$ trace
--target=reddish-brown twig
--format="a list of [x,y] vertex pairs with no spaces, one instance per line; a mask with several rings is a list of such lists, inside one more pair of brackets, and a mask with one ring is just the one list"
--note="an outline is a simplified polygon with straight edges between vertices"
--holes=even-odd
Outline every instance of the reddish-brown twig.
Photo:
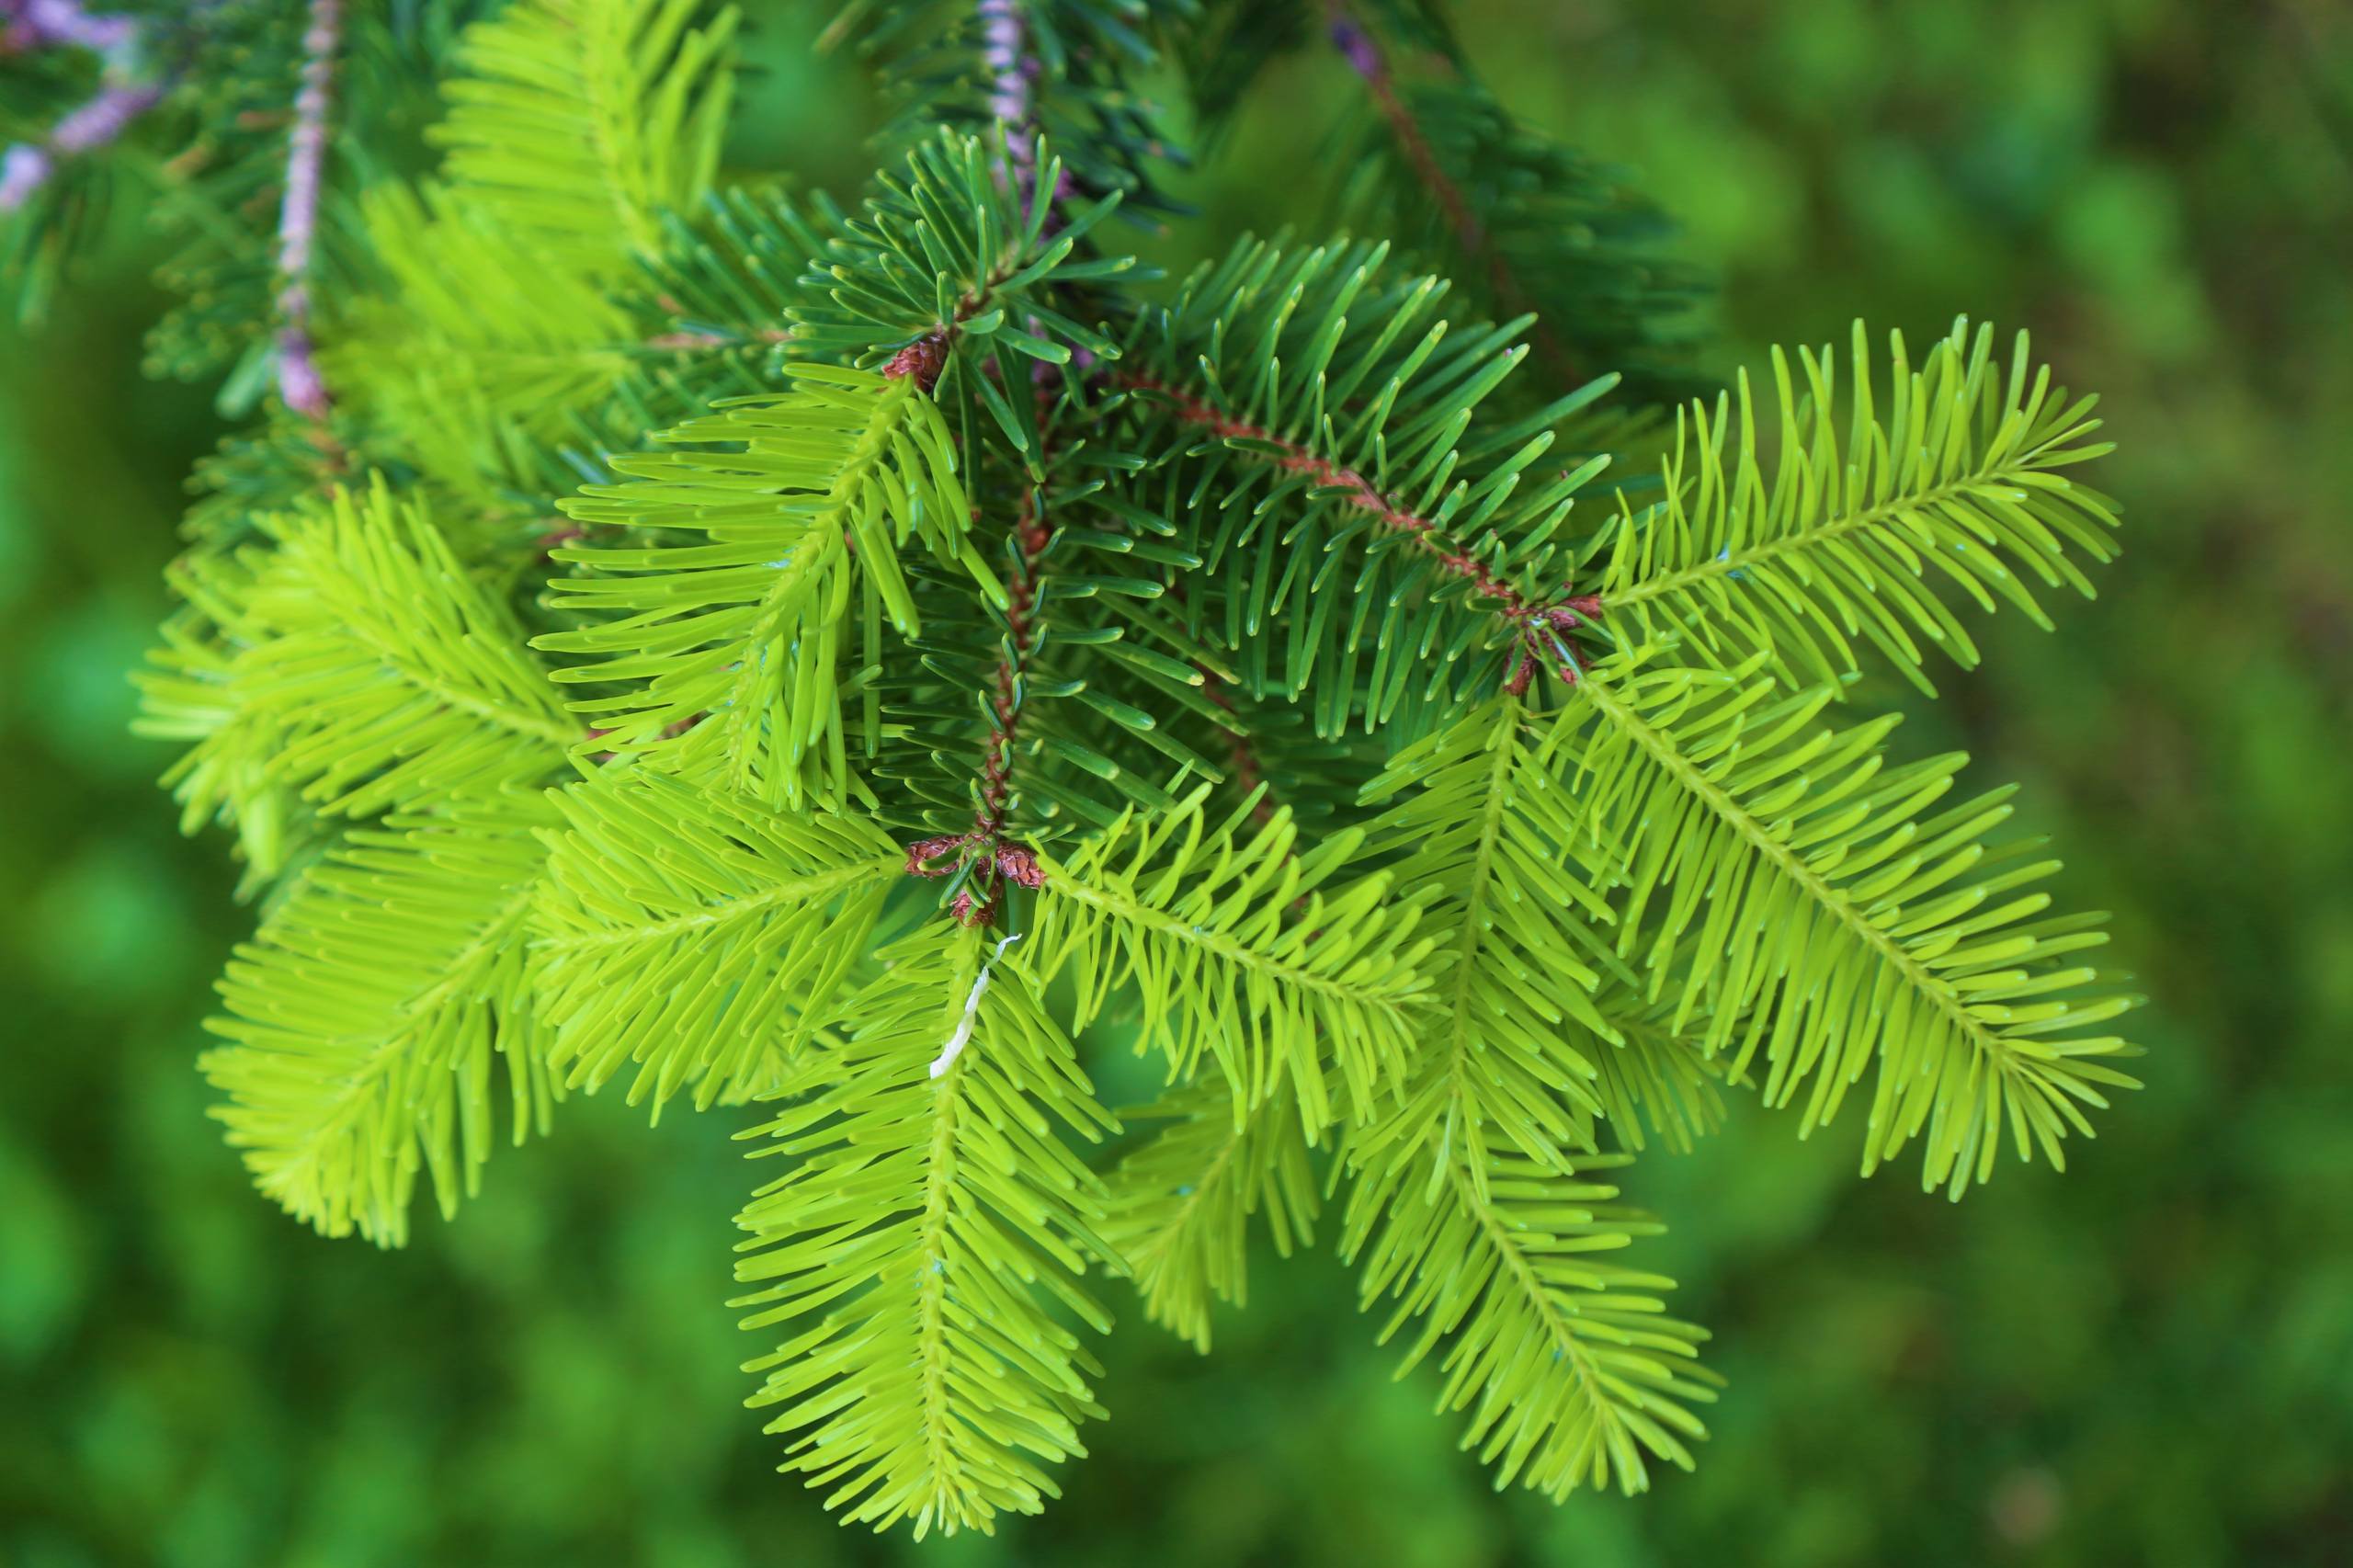
[[1142,372],[1122,372],[1118,384],[1164,399],[1180,421],[1221,437],[1249,441],[1249,453],[1286,472],[1306,474],[1319,488],[1342,492],[1348,505],[1369,514],[1385,527],[1412,538],[1441,569],[1469,583],[1475,597],[1501,604],[1498,615],[1514,628],[1522,653],[1506,689],[1522,695],[1548,653],[1557,655],[1551,666],[1562,679],[1573,685],[1579,677],[1574,659],[1566,656],[1565,636],[1574,628],[1598,619],[1603,608],[1597,596],[1566,596],[1550,602],[1535,601],[1467,550],[1456,548],[1435,521],[1393,502],[1363,474],[1264,427],[1225,415],[1199,396]]

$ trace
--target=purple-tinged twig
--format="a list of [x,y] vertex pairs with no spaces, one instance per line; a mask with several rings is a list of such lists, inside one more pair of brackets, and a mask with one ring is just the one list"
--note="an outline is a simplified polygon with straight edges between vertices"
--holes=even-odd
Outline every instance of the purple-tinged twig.
[[1024,54],[1025,30],[1016,0],[980,0],[978,11],[983,26],[983,61],[990,74],[990,117],[1004,130],[1010,159],[1026,199],[1035,183],[1035,137],[1032,123],[1031,78],[1037,63]]
[[161,88],[153,84],[118,83],[109,85],[62,119],[43,144],[14,143],[0,154],[0,214],[15,210],[29,200],[53,176],[60,159],[93,152],[112,142],[161,97]]
[[[1012,184],[1026,209],[1036,199],[1038,176],[1037,152],[1040,131],[1034,84],[1045,70],[1041,59],[1028,47],[1028,30],[1021,14],[1021,0],[979,0],[977,10],[983,25],[983,62],[990,76],[989,114],[1005,136]],[[1074,192],[1074,182],[1065,168],[1047,199],[1056,208]],[[1050,238],[1062,227],[1058,211],[1050,211],[1043,232]]]
[[304,59],[290,143],[287,176],[279,218],[278,266],[280,286],[277,302],[281,321],[277,338],[278,385],[285,404],[320,425],[325,421],[331,403],[316,365],[315,347],[310,334],[311,302],[309,278],[315,242],[335,61],[342,23],[342,0],[312,0],[309,28],[303,39]]
[[14,143],[0,153],[0,213],[12,212],[24,205],[47,182],[52,168],[52,161],[45,149],[27,143]]
[[76,0],[0,0],[0,53],[19,52],[51,45],[77,47],[107,54],[133,43],[139,31],[137,20],[127,16],[108,14],[94,15]]
[[74,0],[0,0],[0,54],[47,46],[76,47],[101,51],[108,59],[106,82],[96,96],[63,118],[42,143],[11,143],[0,156],[0,215],[21,209],[53,177],[61,160],[84,154],[110,144],[162,97],[162,85],[127,79],[140,42],[138,24],[128,17],[90,14]]

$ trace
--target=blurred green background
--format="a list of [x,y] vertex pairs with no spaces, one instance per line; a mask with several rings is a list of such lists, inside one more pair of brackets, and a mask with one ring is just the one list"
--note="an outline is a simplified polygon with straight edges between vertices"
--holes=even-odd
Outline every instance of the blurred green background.
[[[243,927],[220,842],[183,843],[151,781],[166,755],[126,737],[126,671],[150,635],[187,469],[218,435],[204,391],[142,381],[138,336],[159,306],[134,221],[41,330],[0,335],[0,1562],[9,1568],[749,1563],[1577,1564],[2313,1564],[2353,1562],[2353,13],[2336,0],[1495,1],[1460,7],[1471,52],[1514,107],[1637,172],[1722,284],[1720,371],[1774,339],[1838,340],[1852,314],[1925,335],[1962,312],[2030,328],[2070,384],[2102,391],[2119,453],[2100,478],[2128,506],[2128,554],[2051,637],[2011,617],[1986,628],[1987,665],[1913,724],[1913,747],[1965,744],[2065,846],[2073,900],[2118,911],[2119,948],[2158,1001],[2141,1019],[2147,1082],[2059,1174],[2015,1167],[1958,1208],[1890,1177],[1857,1184],[1850,1127],[1805,1145],[1754,1113],[1699,1154],[1650,1158],[1631,1186],[1674,1223],[1666,1253],[1731,1383],[1698,1470],[1637,1499],[1495,1496],[1418,1378],[1398,1384],[1328,1256],[1263,1269],[1207,1362],[1135,1323],[1108,1348],[1108,1421],[1044,1520],[921,1548],[843,1531],[784,1478],[748,1414],[727,1295],[728,1219],[748,1185],[721,1118],[676,1117],[649,1137],[619,1104],[575,1104],[551,1142],[494,1165],[484,1200],[398,1255],[315,1240],[255,1196],[218,1137],[192,1065],[211,975]],[[1321,51],[1280,67],[1253,116],[1189,183],[1201,232],[1156,243],[1176,258],[1244,227],[1278,228],[1351,79]],[[764,75],[733,155],[850,188],[876,112],[849,66],[806,58],[816,6],[754,4]]]

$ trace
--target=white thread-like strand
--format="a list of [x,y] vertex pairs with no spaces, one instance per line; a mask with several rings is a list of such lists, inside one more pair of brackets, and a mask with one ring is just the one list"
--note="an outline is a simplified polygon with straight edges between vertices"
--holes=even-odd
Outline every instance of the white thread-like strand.
[[1008,946],[1020,938],[1020,933],[1009,935],[999,941],[990,958],[984,961],[967,997],[960,1022],[939,1055],[929,1064],[929,1078],[937,1080],[949,1071],[967,1045],[972,1033],[983,997],[990,981],[995,964]]

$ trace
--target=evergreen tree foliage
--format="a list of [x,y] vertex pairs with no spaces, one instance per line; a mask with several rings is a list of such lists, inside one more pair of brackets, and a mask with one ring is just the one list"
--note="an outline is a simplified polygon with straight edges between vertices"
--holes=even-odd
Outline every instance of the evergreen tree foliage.
[[[870,188],[838,203],[723,164],[740,17],[700,0],[230,0],[26,24],[26,101],[63,122],[10,124],[11,254],[34,304],[116,166],[184,139],[156,210],[188,239],[155,358],[259,418],[202,471],[142,723],[185,749],[166,778],[190,830],[218,823],[244,863],[260,929],[231,965],[205,1072],[259,1187],[323,1233],[403,1243],[420,1173],[446,1214],[476,1185],[494,1137],[543,1131],[558,1100],[626,1077],[631,1103],[762,1107],[734,1274],[784,1464],[857,1522],[952,1532],[1042,1507],[1107,1396],[1088,1348],[1132,1289],[1143,1314],[1205,1349],[1258,1233],[1285,1254],[1326,1230],[1498,1485],[1645,1487],[1655,1465],[1690,1465],[1717,1383],[1639,1244],[1660,1222],[1620,1198],[1636,1155],[1688,1146],[1750,1091],[1811,1132],[1853,1099],[1866,1173],[1918,1145],[1923,1184],[1960,1196],[2010,1152],[2055,1164],[2129,1078],[2098,918],[2054,912],[2040,844],[1999,835],[2009,791],[1952,797],[1965,758],[1901,756],[1891,719],[1850,716],[1854,676],[1881,665],[1928,689],[1931,649],[1972,665],[1972,609],[2026,614],[2112,555],[2116,507],[2072,472],[2102,451],[2096,419],[2016,342],[1963,324],[1925,351],[1802,349],[1686,406],[1688,274],[1664,254],[1659,212],[1615,175],[1519,126],[1474,78],[1436,6],[1168,0],[860,0],[828,36],[882,72],[900,102]],[[1176,152],[1139,84],[1175,69],[1211,138],[1274,53],[1324,36],[1364,96],[1351,176],[1325,196],[1358,237],[1254,239],[1174,281],[1126,254],[1132,221],[1183,222],[1163,182]],[[1165,1082],[1157,1100],[1114,1114],[1088,1074],[1127,1047]],[[70,125],[94,38],[111,133]],[[440,95],[415,167],[418,85]]]

